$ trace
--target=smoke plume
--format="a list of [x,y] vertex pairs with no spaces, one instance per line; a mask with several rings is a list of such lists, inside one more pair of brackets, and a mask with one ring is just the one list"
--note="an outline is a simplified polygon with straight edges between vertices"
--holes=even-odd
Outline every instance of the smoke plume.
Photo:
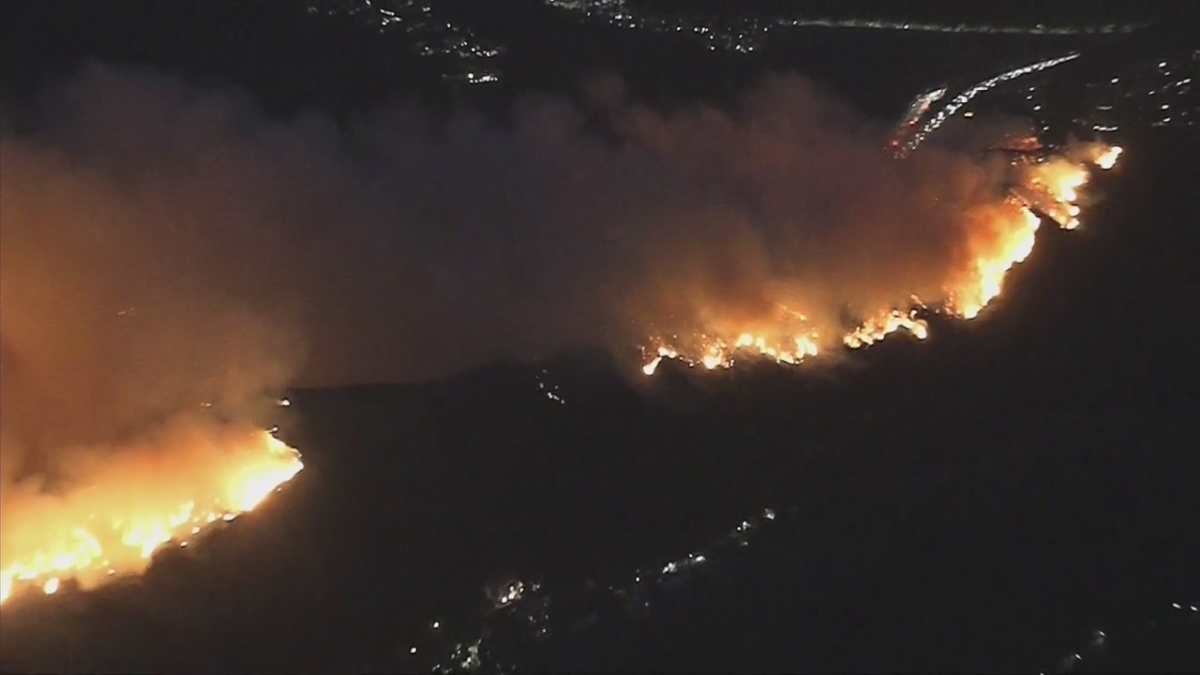
[[939,293],[981,244],[966,233],[997,202],[999,173],[976,159],[928,149],[901,164],[883,152],[885,132],[796,76],[774,77],[728,111],[702,105],[666,113],[631,103],[618,82],[597,82],[585,107],[538,96],[517,101],[506,124],[466,112],[442,122],[414,108],[379,110],[341,127],[319,113],[272,120],[242,93],[197,88],[158,72],[93,65],[42,93],[33,113],[6,127],[0,150],[0,350],[5,501],[24,474],[81,466],[78,455],[112,457],[133,446],[142,458],[211,423],[187,423],[195,415],[236,421],[284,385],[425,380],[504,356],[537,356],[576,346],[634,347],[649,335],[754,324],[786,304],[832,336],[865,312]]

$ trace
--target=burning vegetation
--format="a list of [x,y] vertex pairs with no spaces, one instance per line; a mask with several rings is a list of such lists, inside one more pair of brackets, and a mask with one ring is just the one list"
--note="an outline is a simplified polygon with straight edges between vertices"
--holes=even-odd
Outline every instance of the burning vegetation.
[[919,316],[921,311],[935,311],[963,319],[973,319],[1002,292],[1004,279],[1011,268],[1031,255],[1043,216],[1067,230],[1079,227],[1079,190],[1087,183],[1090,167],[1110,170],[1123,150],[1117,146],[1089,145],[1082,149],[1040,160],[1014,160],[1011,165],[1015,186],[994,204],[982,204],[962,214],[967,254],[960,265],[946,266],[944,284],[937,297],[919,297],[914,294],[908,307],[879,307],[850,328],[813,325],[799,309],[805,306],[802,292],[779,299],[775,316],[751,325],[740,326],[715,317],[691,335],[656,336],[642,349],[646,359],[642,372],[652,376],[665,358],[711,370],[731,367],[740,355],[764,358],[793,365],[839,343],[853,349],[869,346],[902,329],[919,340],[928,337],[928,323]]
[[0,554],[0,604],[24,587],[37,587],[47,594],[56,593],[65,579],[87,587],[117,576],[141,573],[159,548],[169,545],[185,546],[216,521],[228,522],[253,509],[303,468],[299,453],[267,432],[245,427],[219,427],[197,419],[179,419],[157,434],[114,454],[93,450],[79,450],[79,459],[102,457],[95,466],[73,468],[85,471],[86,480],[60,495],[39,485],[5,484],[0,519],[4,541]]
[[[265,393],[296,386],[429,380],[511,354],[537,357],[574,347],[643,345],[647,376],[666,358],[715,370],[751,354],[791,365],[841,346],[864,347],[899,331],[926,337],[925,311],[973,318],[1002,292],[1006,271],[1030,254],[1041,221],[1076,228],[1090,166],[1112,167],[1120,148],[1069,148],[1062,156],[999,163],[929,146],[901,161],[879,148],[886,133],[798,77],[774,77],[732,111],[700,106],[668,113],[636,105],[618,83],[600,82],[589,93],[589,111],[546,97],[519,101],[507,126],[467,114],[433,125],[427,113],[406,108],[378,111],[344,127],[316,114],[286,122],[272,119],[241,95],[197,89],[158,73],[93,66],[45,94],[46,118],[0,137],[0,389],[0,598],[34,586],[52,594],[71,578],[87,585],[143,569],[160,546],[185,546],[208,525],[248,511],[303,468],[298,454],[254,423]],[[589,116],[605,120],[611,139],[587,133]]]

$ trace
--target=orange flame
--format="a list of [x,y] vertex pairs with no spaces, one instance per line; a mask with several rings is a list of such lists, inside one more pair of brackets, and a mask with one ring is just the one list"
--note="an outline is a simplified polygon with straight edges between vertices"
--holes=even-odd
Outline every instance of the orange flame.
[[1092,161],[1103,170],[1109,170],[1114,167],[1123,150],[1120,146],[1113,146],[1106,148],[1101,148]]
[[[1073,230],[1079,226],[1079,191],[1087,182],[1089,174],[1085,165],[1059,157],[1022,166],[1020,180],[1012,195],[998,204],[965,216],[968,226],[967,246],[970,251],[969,263],[946,282],[941,312],[963,319],[973,319],[1002,293],[1005,278],[1012,267],[1028,258],[1034,248],[1041,219],[1034,209],[1043,213],[1064,229]],[[707,369],[732,367],[737,353],[753,354],[787,364],[794,364],[818,354],[818,337],[816,330],[775,340],[767,337],[781,331],[769,329],[761,332],[739,331],[714,335],[698,334],[685,341],[656,338],[651,341],[652,347],[644,350],[648,358],[642,370],[647,375],[653,375],[663,360],[674,359],[691,366],[702,365]],[[929,325],[917,315],[919,310],[884,307],[842,336],[842,343],[849,348],[860,348],[873,344],[902,329],[918,339],[926,339]],[[1122,152],[1121,147],[1093,145],[1084,154],[1085,161],[1104,170],[1112,169]],[[914,305],[922,309],[925,304],[914,296]]]
[[192,485],[195,475],[169,486],[144,485],[144,494],[131,494],[128,484],[102,482],[71,496],[70,500],[56,500],[38,508],[12,516],[0,534],[0,603],[5,602],[20,585],[40,586],[46,595],[57,593],[63,580],[73,579],[84,585],[93,585],[109,577],[143,570],[156,550],[174,540],[186,547],[188,540],[218,520],[229,521],[253,509],[304,468],[298,452],[268,433],[262,431],[246,438],[244,444],[223,454],[229,463],[217,469],[215,475]]

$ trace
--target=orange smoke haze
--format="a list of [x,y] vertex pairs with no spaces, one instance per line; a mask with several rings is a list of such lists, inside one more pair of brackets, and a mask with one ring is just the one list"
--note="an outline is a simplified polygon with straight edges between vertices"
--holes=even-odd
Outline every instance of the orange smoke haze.
[[[23,109],[4,136],[5,342],[17,361],[73,365],[62,376],[73,380],[54,395],[90,401],[101,391],[116,391],[114,404],[167,409],[234,390],[259,391],[266,386],[428,379],[504,356],[539,356],[563,347],[601,343],[633,349],[652,335],[778,323],[778,314],[803,315],[828,344],[881,309],[908,306],[913,295],[933,302],[988,247],[997,212],[1020,224],[1002,186],[1013,170],[1002,160],[929,148],[900,163],[881,151],[887,125],[872,125],[798,76],[772,78],[729,111],[702,106],[665,113],[632,104],[612,81],[593,87],[590,110],[538,96],[517,102],[506,126],[466,113],[440,125],[410,107],[377,111],[343,129],[318,114],[271,120],[241,94],[198,89],[158,73],[94,66],[45,93],[32,110]],[[608,126],[607,139],[582,131],[589,116]]]
[[[3,567],[37,528],[61,537],[99,508],[109,523],[131,509],[168,510],[195,501],[188,518],[233,510],[229,472],[271,456],[267,473],[295,471],[294,458],[249,426],[286,386],[433,379],[495,358],[537,356],[576,346],[607,345],[623,350],[715,335],[789,361],[852,339],[865,344],[896,328],[923,331],[906,312],[914,300],[953,302],[960,313],[973,314],[998,292],[998,276],[1031,245],[1037,219],[1006,195],[1013,166],[928,146],[901,163],[882,150],[889,124],[872,125],[798,76],[772,78],[730,111],[701,106],[665,113],[632,104],[615,82],[598,83],[585,110],[548,97],[519,100],[505,125],[468,113],[439,124],[411,107],[377,111],[343,127],[318,114],[271,120],[242,93],[200,89],[160,73],[94,65],[10,111],[0,144],[0,450],[3,457]],[[1078,188],[1071,158],[1060,172],[1035,171],[1056,190]],[[607,134],[583,133],[597,119]]]

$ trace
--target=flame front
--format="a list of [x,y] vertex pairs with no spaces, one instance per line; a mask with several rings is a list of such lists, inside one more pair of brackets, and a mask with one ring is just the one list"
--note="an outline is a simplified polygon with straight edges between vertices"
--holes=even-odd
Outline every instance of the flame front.
[[[229,521],[257,507],[268,495],[303,469],[299,453],[267,432],[234,435],[237,447],[221,448],[219,455],[208,455],[221,464],[201,474],[186,472],[160,484],[132,484],[98,479],[97,483],[63,498],[40,497],[37,508],[20,508],[6,514],[4,527],[0,532],[0,604],[9,598],[17,588],[26,585],[40,587],[45,594],[57,593],[63,580],[73,579],[83,585],[93,585],[107,578],[143,570],[157,549],[175,540],[185,547],[190,539],[218,520]],[[161,465],[142,472],[141,480],[157,475]]]
[[671,335],[652,338],[642,351],[646,358],[643,373],[653,375],[663,360],[671,359],[710,370],[732,367],[738,354],[753,355],[792,365],[817,355],[830,342],[839,342],[852,349],[872,345],[901,330],[921,340],[928,336],[928,323],[920,317],[921,311],[936,311],[965,320],[976,318],[1002,292],[1006,276],[1014,265],[1025,260],[1033,251],[1042,217],[1039,212],[1066,230],[1076,229],[1080,223],[1079,192],[1089,179],[1089,164],[1104,170],[1113,168],[1123,149],[1117,146],[1092,145],[1085,149],[1077,162],[1061,155],[1041,160],[1014,161],[1015,184],[1010,193],[992,205],[964,215],[968,262],[944,281],[943,296],[932,307],[914,295],[909,307],[882,307],[868,313],[862,321],[839,336],[822,335],[814,328],[796,329],[789,324],[797,317],[804,323],[803,315],[779,307],[779,322],[749,330],[736,326],[707,327],[690,336]]

